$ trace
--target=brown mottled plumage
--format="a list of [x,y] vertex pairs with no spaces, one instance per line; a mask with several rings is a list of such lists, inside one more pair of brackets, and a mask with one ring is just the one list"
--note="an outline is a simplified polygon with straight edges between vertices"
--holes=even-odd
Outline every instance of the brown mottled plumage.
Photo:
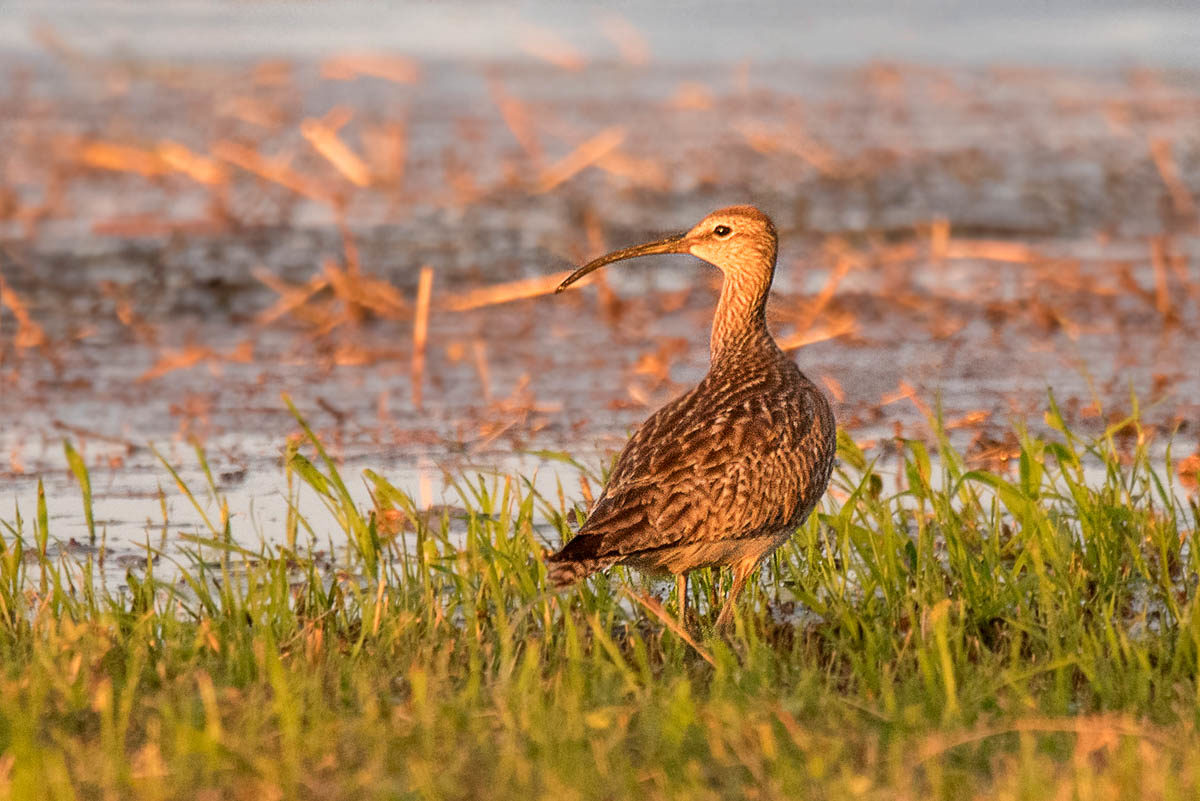
[[806,520],[827,487],[835,455],[835,421],[825,396],[780,349],[766,327],[765,307],[775,268],[777,236],[770,218],[752,206],[737,206],[715,211],[687,233],[610,253],[580,268],[563,282],[559,291],[587,273],[614,261],[655,253],[690,253],[721,269],[725,277],[712,329],[710,370],[699,385],[650,416],[625,446],[602,492],[576,536],[550,558],[549,583],[564,587],[613,564],[679,576],[681,614],[685,603],[686,573],[700,567],[733,566],[734,584],[716,622],[719,627],[729,623],[735,601],[750,573]]

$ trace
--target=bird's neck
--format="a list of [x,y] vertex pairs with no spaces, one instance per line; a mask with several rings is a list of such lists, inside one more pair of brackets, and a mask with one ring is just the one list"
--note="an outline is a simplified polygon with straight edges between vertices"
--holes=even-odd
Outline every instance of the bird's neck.
[[739,270],[726,271],[714,320],[710,345],[711,359],[714,364],[745,348],[769,348],[775,344],[766,325],[766,304],[770,289],[773,272],[773,263],[771,269],[763,271]]

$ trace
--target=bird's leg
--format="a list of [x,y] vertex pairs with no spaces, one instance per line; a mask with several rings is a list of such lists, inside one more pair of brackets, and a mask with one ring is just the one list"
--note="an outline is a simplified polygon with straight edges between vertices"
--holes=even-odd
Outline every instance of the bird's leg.
[[747,560],[734,565],[732,585],[729,593],[714,625],[717,630],[725,629],[732,621],[736,601],[745,584],[748,577],[753,571],[757,565],[756,561]]
[[681,573],[676,576],[677,594],[680,622],[686,626],[687,621],[686,617],[687,607],[687,579],[685,573]]

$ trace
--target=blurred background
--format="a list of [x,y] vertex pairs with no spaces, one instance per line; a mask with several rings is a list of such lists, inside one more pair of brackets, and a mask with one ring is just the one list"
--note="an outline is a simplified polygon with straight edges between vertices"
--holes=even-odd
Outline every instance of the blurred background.
[[[287,393],[343,461],[383,472],[430,504],[442,503],[445,472],[519,469],[552,486],[560,477],[544,451],[568,452],[594,468],[606,463],[636,423],[703,376],[718,275],[695,260],[669,257],[612,267],[582,291],[549,295],[565,269],[605,250],[688,227],[714,207],[752,201],[776,219],[782,240],[770,325],[804,370],[830,393],[840,423],[857,442],[886,458],[898,438],[929,438],[936,408],[973,464],[1006,471],[1015,452],[1013,421],[1039,427],[1051,391],[1072,424],[1098,431],[1139,407],[1151,447],[1195,451],[1200,400],[1200,227],[1200,14],[1191,3],[758,3],[376,3],[218,2],[6,2],[0,19],[0,481],[28,499],[41,475],[53,490],[71,482],[61,441],[69,438],[92,469],[98,511],[113,542],[142,540],[163,473],[147,443],[194,475],[199,444],[236,511],[268,525],[281,511],[279,453],[297,427],[280,398]],[[83,529],[75,508],[53,509],[63,535]]]
[[691,62],[751,60],[797,60],[837,65],[882,59],[945,63],[1021,62],[1078,66],[1152,63],[1162,66],[1194,66],[1200,58],[1200,37],[1193,5],[1185,2],[1131,2],[1127,0],[1017,0],[1001,4],[977,0],[912,0],[900,4],[878,0],[836,4],[807,1],[753,0],[736,4],[671,0],[653,3],[625,0],[610,3],[498,2],[467,0],[436,2],[321,2],[317,0],[178,0],[153,4],[91,0],[9,1],[0,30],[0,45],[10,50],[29,50],[29,26],[48,23],[93,51],[125,50],[154,56],[215,57],[278,55],[309,57],[365,47],[388,49],[419,58],[483,62],[527,59],[553,38],[566,37],[563,48],[591,61],[627,56],[635,38],[656,61]]

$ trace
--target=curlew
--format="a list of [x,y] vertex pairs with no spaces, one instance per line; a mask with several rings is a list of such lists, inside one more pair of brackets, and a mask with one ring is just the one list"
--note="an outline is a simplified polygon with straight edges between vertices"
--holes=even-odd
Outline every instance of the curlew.
[[826,397],[779,347],[767,328],[765,309],[775,269],[778,236],[769,217],[753,206],[735,206],[713,212],[688,232],[608,253],[576,270],[557,287],[559,292],[592,271],[614,262],[651,254],[690,253],[722,270],[723,283],[712,327],[710,369],[700,384],[647,418],[622,450],[605,486],[576,535],[549,558],[548,583],[562,588],[617,563],[676,577],[681,619],[686,613],[686,573],[702,567],[731,566],[734,580],[715,624],[721,629],[730,623],[736,600],[751,572],[807,519],[828,485],[835,457],[836,425]]

